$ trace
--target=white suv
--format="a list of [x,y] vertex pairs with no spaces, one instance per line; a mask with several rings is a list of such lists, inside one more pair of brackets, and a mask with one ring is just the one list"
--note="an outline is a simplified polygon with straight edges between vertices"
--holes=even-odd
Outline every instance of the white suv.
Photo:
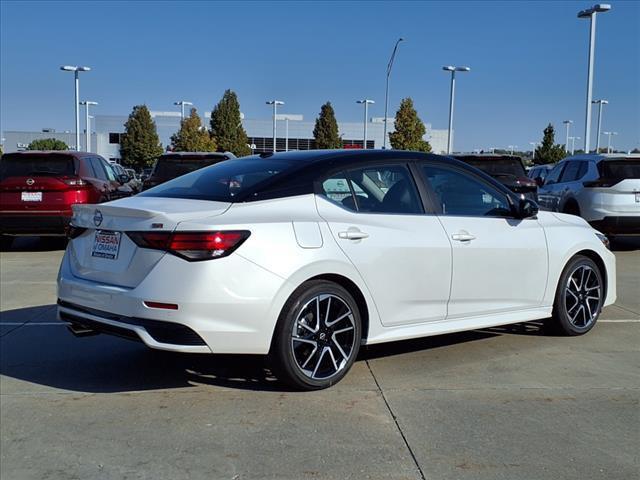
[[539,203],[542,209],[582,216],[595,228],[607,234],[616,235],[640,235],[640,154],[583,154],[569,157],[558,163],[554,169],[549,172],[539,192]]

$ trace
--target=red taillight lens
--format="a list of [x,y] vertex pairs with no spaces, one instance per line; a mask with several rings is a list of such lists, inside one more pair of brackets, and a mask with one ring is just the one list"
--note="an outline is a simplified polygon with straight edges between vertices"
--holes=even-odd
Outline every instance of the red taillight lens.
[[218,231],[214,232],[128,232],[127,234],[139,247],[163,250],[190,261],[198,261],[224,257],[230,254],[242,244],[250,235],[250,231]]

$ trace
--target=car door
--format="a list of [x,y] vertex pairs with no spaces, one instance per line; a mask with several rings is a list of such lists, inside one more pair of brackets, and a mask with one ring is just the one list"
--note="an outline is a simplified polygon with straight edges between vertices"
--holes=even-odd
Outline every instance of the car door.
[[437,217],[431,213],[426,213],[408,164],[392,163],[346,169],[322,178],[317,182],[317,206],[319,214],[327,223],[336,242],[358,271],[369,289],[384,325],[393,326],[445,320],[451,277],[451,245]]
[[582,160],[568,161],[558,183],[559,195],[558,211],[570,213],[579,213],[579,205],[577,212],[575,209],[577,198],[584,187],[582,183],[583,178],[587,172],[588,168],[588,162]]
[[425,163],[420,167],[439,211],[438,216],[452,244],[452,283],[447,318],[466,317],[533,308],[541,306],[547,282],[548,263],[546,241],[543,229],[535,218],[514,219],[508,195],[483,178],[463,169],[448,165],[435,163]]
[[559,203],[562,186],[558,183],[567,163],[569,162],[562,162],[558,164],[550,171],[545,179],[543,186],[538,189],[538,203],[542,209],[552,211],[558,211],[558,207]]

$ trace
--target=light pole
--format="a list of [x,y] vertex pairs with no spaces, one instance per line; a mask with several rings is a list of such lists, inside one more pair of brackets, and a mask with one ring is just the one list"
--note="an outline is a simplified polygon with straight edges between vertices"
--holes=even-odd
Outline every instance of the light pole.
[[276,120],[285,120],[285,151],[288,151],[289,141],[289,121],[303,121],[304,118],[303,115],[297,114],[276,114]]
[[89,107],[91,105],[97,106],[99,103],[92,101],[84,101],[79,103],[85,106],[85,151],[90,153],[90,136],[91,138]]
[[362,100],[358,100],[356,103],[360,104],[364,104],[364,130],[363,137],[364,139],[363,144],[363,148],[367,150],[367,129],[368,109],[368,105],[373,104],[376,102],[374,101],[366,98]]
[[593,100],[592,103],[595,104],[599,104],[598,121],[597,132],[596,149],[596,153],[599,153],[600,143],[601,127],[602,117],[602,113],[603,105],[609,104],[607,100],[600,99],[598,100]]
[[280,105],[284,105],[283,101],[276,100],[272,100],[265,103],[268,105],[272,105],[273,107],[273,151],[275,154],[276,150],[276,124],[277,106]]
[[510,155],[513,155],[514,151],[514,149],[516,149],[519,147],[516,145],[509,145],[508,147],[510,150]]
[[450,154],[452,150],[452,140],[453,118],[454,105],[455,93],[455,72],[469,72],[471,68],[464,66],[445,66],[441,68],[445,71],[451,72],[450,104],[449,105],[449,124],[448,128],[447,149],[447,154]]
[[184,120],[185,116],[185,106],[193,106],[193,103],[188,101],[181,100],[181,101],[174,102],[175,107],[176,106],[180,106],[181,108],[181,120]]
[[573,124],[573,121],[571,120],[564,120],[563,123],[565,124],[566,128],[566,136],[565,147],[565,151],[568,151],[569,149],[568,143],[569,141],[569,132],[571,124]]
[[396,42],[391,56],[387,68],[386,78],[385,101],[384,121],[383,144],[383,149],[386,149],[387,137],[387,129],[388,107],[389,79],[397,50],[400,42],[405,41],[401,36]]
[[611,5],[607,4],[597,4],[588,9],[578,12],[578,18],[590,18],[590,24],[589,48],[588,61],[587,89],[586,102],[585,134],[584,141],[584,149],[585,153],[590,153],[591,115],[591,109],[593,82],[593,71],[595,44],[596,19],[597,13],[603,13],[611,10]]
[[607,135],[608,137],[607,153],[611,153],[611,136],[614,136],[619,134],[616,132],[602,132],[603,135]]
[[572,136],[573,137],[569,137],[569,140],[571,140],[571,145],[572,143],[571,150],[571,155],[574,155],[575,147],[575,140],[580,140],[580,137],[576,137]]
[[79,102],[79,72],[86,72],[91,70],[91,68],[86,66],[72,66],[66,65],[59,68],[64,71],[74,72],[75,84],[75,113],[76,135],[76,151],[80,151],[80,125]]
[[529,142],[530,145],[532,145],[532,160],[535,160],[535,151],[537,147],[538,143],[539,142]]

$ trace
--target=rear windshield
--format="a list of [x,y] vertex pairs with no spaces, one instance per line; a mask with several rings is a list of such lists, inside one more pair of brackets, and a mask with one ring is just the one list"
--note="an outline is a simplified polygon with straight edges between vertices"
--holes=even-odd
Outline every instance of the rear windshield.
[[607,179],[619,180],[630,179],[640,179],[640,159],[624,159],[619,160],[602,161],[599,166],[601,177]]
[[76,165],[73,156],[62,154],[9,154],[2,155],[0,162],[0,179],[11,177],[34,176],[72,176],[76,174]]
[[217,156],[212,158],[202,157],[171,156],[173,157],[160,157],[157,161],[155,168],[152,175],[163,178],[174,178],[222,161],[224,157]]
[[462,160],[468,164],[477,168],[492,176],[509,175],[520,177],[526,176],[526,173],[520,160],[516,159],[494,158],[496,159],[487,158],[483,159],[463,158]]
[[261,182],[271,178],[291,168],[290,161],[256,158],[244,158],[224,161],[169,181],[156,187],[150,189],[140,194],[141,196],[191,199],[217,201],[232,201],[236,198]]

